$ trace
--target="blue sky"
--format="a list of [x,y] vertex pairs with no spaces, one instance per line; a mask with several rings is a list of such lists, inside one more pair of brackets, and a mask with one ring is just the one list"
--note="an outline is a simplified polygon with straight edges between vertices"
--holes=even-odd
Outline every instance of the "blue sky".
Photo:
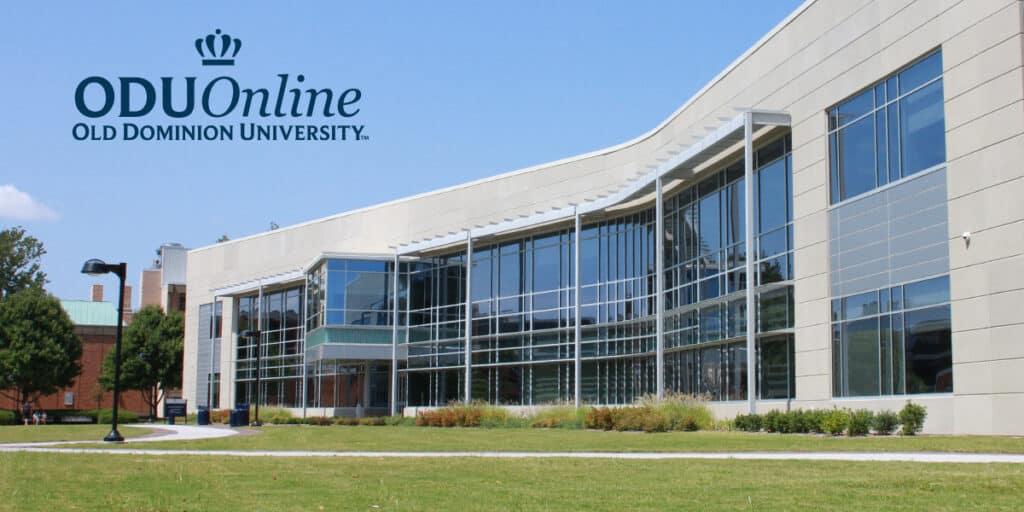
[[[283,226],[598,149],[628,140],[654,127],[800,4],[799,0],[723,0],[712,2],[330,2],[289,5],[267,2],[80,2],[41,6],[27,1],[0,6],[0,113],[0,228],[23,224],[49,250],[43,261],[51,292],[64,299],[86,299],[92,282],[115,283],[78,274],[83,261],[92,257],[129,263],[129,284],[135,285],[160,243],[174,240],[192,248],[210,244],[223,234],[235,238],[263,231],[273,222]],[[141,76],[157,83],[161,76],[210,78],[227,73],[246,87],[274,87],[278,73],[305,74],[307,86],[362,90],[361,111],[352,121],[364,125],[370,140],[357,142],[83,142],[72,140],[72,125],[84,120],[74,106],[74,87],[87,76]],[[202,68],[192,42],[217,28],[244,41],[234,68]],[[120,126],[121,119],[110,117],[100,121]],[[170,122],[157,116],[138,123]],[[211,123],[204,115],[192,122]]]

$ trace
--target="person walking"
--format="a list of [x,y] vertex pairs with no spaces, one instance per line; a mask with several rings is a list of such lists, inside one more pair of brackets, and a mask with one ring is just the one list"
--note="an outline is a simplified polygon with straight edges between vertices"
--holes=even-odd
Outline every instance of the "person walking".
[[32,409],[30,403],[27,401],[25,401],[22,406],[22,416],[25,427],[29,425],[29,418],[32,417]]

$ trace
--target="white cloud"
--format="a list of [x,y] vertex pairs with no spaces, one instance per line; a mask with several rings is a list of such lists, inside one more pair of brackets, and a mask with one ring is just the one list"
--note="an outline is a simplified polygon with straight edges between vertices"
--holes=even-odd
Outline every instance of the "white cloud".
[[10,218],[18,220],[28,220],[55,221],[60,217],[57,213],[28,194],[19,190],[14,185],[0,185],[0,218]]

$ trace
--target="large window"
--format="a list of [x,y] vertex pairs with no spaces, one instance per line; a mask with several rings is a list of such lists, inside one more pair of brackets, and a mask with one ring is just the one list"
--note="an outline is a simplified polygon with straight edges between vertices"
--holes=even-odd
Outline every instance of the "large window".
[[[748,252],[745,246],[744,163],[741,159],[710,175],[702,181],[667,198],[665,203],[666,251],[666,303],[665,334],[667,387],[672,390],[685,393],[706,393],[716,400],[738,400],[746,397],[746,344],[740,340],[746,335],[745,291],[748,281],[745,268]],[[792,227],[790,138],[784,135],[761,146],[755,152],[754,215],[756,247],[750,256],[755,258],[756,308],[755,317],[759,341],[758,360],[768,356],[758,382],[761,398],[792,397],[792,359],[789,355],[791,340],[765,346],[763,334],[776,333],[775,340],[790,340],[785,331],[794,326],[793,288],[788,284],[792,274]]]
[[870,396],[952,392],[951,336],[948,275],[836,299],[832,303],[833,329],[833,390],[835,396]]
[[[259,295],[242,296],[237,299],[237,319],[236,334],[246,330],[259,330],[261,335],[259,339],[261,388],[259,397],[263,404],[296,407],[301,405],[301,377],[303,363],[304,333],[301,321],[304,316],[301,286],[291,288],[265,291],[260,302]],[[247,403],[256,398],[254,386],[256,374],[256,341],[240,336],[237,342],[236,390],[236,401]]]
[[829,134],[829,151],[831,178],[831,202],[834,204],[943,163],[946,158],[941,51],[935,51],[828,110]]

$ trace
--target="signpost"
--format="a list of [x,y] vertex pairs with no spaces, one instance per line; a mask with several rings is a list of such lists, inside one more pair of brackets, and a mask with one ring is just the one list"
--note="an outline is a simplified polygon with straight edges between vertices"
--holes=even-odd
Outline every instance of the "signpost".
[[174,424],[175,421],[175,417],[186,417],[187,413],[187,399],[167,398],[164,402],[164,415],[168,422],[168,424]]

